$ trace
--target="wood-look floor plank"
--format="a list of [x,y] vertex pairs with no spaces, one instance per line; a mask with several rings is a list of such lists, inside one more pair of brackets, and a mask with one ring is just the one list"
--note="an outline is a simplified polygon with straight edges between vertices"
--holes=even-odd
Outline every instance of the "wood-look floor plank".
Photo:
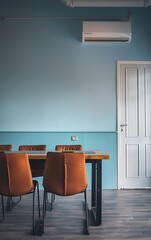
[[[10,212],[6,212],[5,221],[0,224],[0,239],[5,240],[9,239],[18,240],[32,239],[41,240],[53,239],[58,240],[68,240],[70,239],[75,240],[90,239],[88,240],[106,239],[110,240],[114,239],[151,239],[151,190],[123,190],[119,191],[115,190],[103,190],[103,216],[102,220],[103,222],[102,226],[90,226],[90,236],[83,235],[83,226],[85,218],[83,204],[84,199],[82,194],[70,197],[62,197],[56,196],[53,210],[51,212],[47,212],[45,223],[45,231],[42,237],[31,235],[32,215],[32,196],[28,195],[24,196],[19,204]],[[41,205],[42,203],[42,196],[43,192],[41,190]],[[1,215],[1,208],[0,213]]]

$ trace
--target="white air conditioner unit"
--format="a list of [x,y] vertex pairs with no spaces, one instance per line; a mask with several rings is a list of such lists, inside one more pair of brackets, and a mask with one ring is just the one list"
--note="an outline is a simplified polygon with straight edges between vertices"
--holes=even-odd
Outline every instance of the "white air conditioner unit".
[[131,26],[131,22],[129,21],[117,22],[119,21],[114,22],[110,22],[86,21],[88,22],[83,22],[83,26],[82,39],[83,42],[130,42],[131,40],[132,35]]
[[151,0],[61,0],[66,6],[73,7],[147,7],[151,6]]

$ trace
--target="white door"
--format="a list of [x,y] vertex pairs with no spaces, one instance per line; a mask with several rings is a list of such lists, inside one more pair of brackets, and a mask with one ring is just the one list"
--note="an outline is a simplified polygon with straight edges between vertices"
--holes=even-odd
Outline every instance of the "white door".
[[132,188],[146,188],[151,187],[151,62],[118,62],[118,188],[123,188],[127,189]]

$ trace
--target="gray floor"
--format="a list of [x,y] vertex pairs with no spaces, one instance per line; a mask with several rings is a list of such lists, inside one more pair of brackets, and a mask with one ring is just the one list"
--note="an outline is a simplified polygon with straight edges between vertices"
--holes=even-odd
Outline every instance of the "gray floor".
[[[83,196],[82,194],[70,197],[60,197],[56,196],[54,208],[51,212],[47,212],[45,227],[45,234],[41,237],[35,236],[31,236],[31,214],[32,204],[31,200],[32,196],[28,195],[23,197],[21,202],[10,212],[6,213],[5,221],[0,224],[0,240],[12,239],[16,240],[39,239],[43,240],[52,239],[58,240],[67,239],[88,239],[92,240],[99,239],[147,239],[151,239],[151,190],[123,190],[119,191],[115,190],[103,190],[103,222],[102,226],[90,226],[90,236],[83,235],[83,224],[85,217],[83,209]],[[41,196],[42,198],[42,191]]]

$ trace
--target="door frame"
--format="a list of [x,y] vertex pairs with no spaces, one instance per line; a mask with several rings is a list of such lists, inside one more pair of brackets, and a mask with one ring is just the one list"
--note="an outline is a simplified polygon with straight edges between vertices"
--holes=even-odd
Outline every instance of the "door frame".
[[117,145],[118,151],[117,149],[118,159],[118,164],[117,162],[118,170],[117,168],[118,174],[118,189],[122,189],[122,179],[120,163],[120,147],[121,143],[120,138],[120,130],[121,132],[120,123],[121,110],[120,105],[120,86],[121,88],[120,81],[121,78],[120,73],[120,69],[122,65],[128,65],[126,64],[130,65],[137,64],[139,65],[144,64],[151,64],[151,61],[117,61],[117,130],[118,138]]

